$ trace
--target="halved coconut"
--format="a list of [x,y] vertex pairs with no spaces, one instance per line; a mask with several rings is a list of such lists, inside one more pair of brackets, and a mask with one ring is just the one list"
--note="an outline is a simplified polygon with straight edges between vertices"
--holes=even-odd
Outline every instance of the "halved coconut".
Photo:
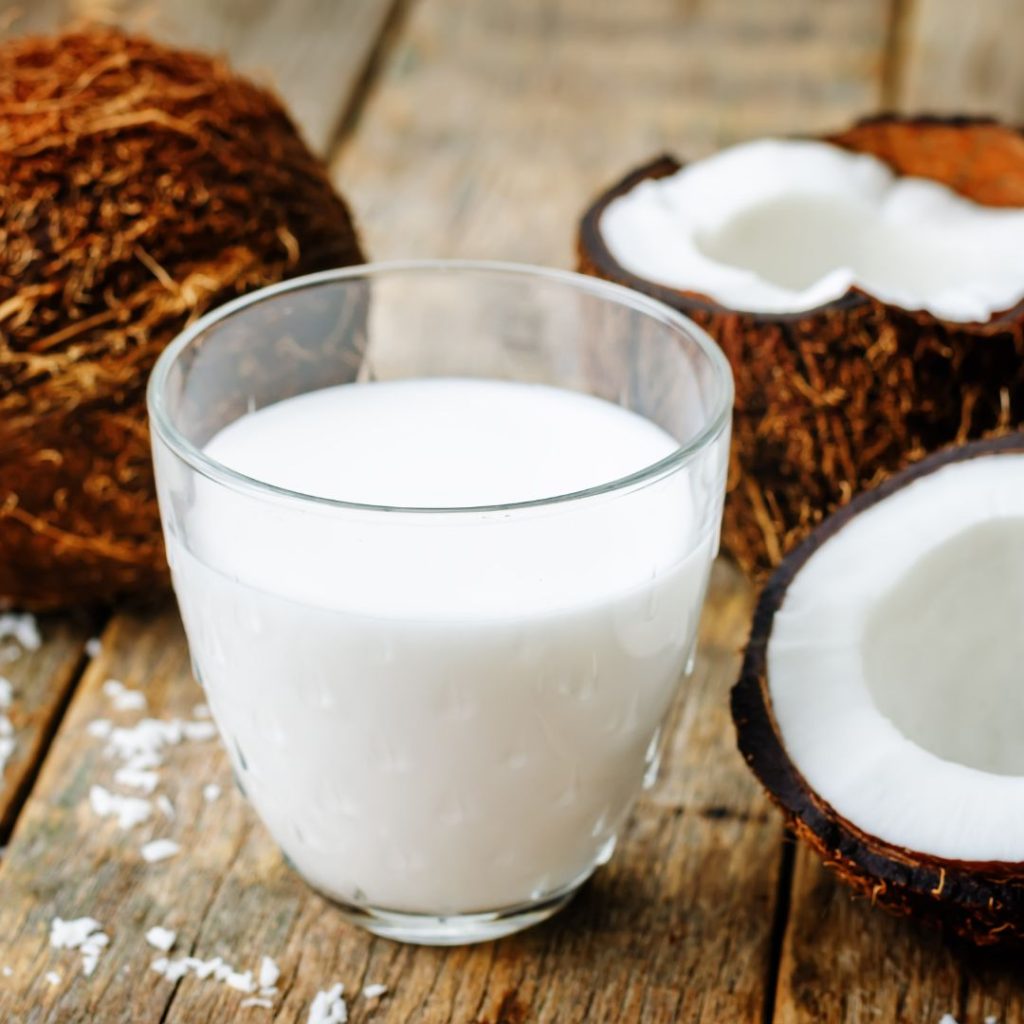
[[1024,434],[981,442],[934,455],[857,498],[822,524],[775,572],[760,597],[740,679],[731,695],[742,755],[800,835],[848,882],[879,905],[943,923],[977,944],[1024,939]]
[[1024,138],[1018,130],[985,120],[900,119],[886,116],[819,140],[762,140],[685,167],[669,156],[637,169],[597,199],[583,217],[579,241],[580,269],[659,297],[703,325],[719,341],[733,365],[736,383],[733,460],[723,532],[724,545],[755,577],[766,573],[829,512],[891,473],[943,446],[1004,431],[1024,421],[1024,216]]

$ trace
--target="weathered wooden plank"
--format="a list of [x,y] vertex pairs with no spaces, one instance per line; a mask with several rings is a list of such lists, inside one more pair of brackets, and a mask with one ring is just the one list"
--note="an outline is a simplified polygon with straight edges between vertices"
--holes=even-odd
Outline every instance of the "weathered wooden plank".
[[906,9],[902,15],[897,50],[899,64],[895,70],[893,99],[900,109],[915,112],[966,113],[994,115],[1018,121],[1024,116],[1024,63],[1020,58],[1020,41],[1024,34],[1024,7],[1016,0],[982,0],[967,4],[951,0],[902,0]]
[[[179,946],[188,950],[221,883],[223,871],[253,824],[240,798],[231,793],[229,773],[216,741],[190,742],[174,748],[161,772],[160,791],[172,800],[177,818],[172,823],[155,809],[150,820],[130,830],[121,830],[113,819],[102,819],[90,808],[89,795],[93,783],[124,790],[111,780],[118,763],[104,756],[105,740],[89,735],[89,722],[105,718],[126,725],[145,715],[188,718],[202,693],[190,677],[187,654],[175,612],[120,614],[105,632],[103,650],[87,669],[25,811],[19,819],[0,873],[0,969],[10,968],[10,977],[0,976],[0,1019],[16,1022],[28,1019],[58,1021],[158,1021],[173,993],[172,986],[146,969],[155,951],[146,946],[142,935],[154,924],[180,929]],[[79,952],[49,948],[48,935],[52,919],[94,916],[113,939],[92,977],[83,977]],[[147,866],[139,855],[142,841],[177,834],[189,853],[162,863]],[[102,686],[111,677],[146,693],[147,710],[117,711]],[[220,782],[226,794],[214,803],[205,803],[201,791],[206,782]]]
[[37,650],[24,650],[12,639],[5,640],[0,646],[4,656],[0,661],[0,676],[9,682],[13,692],[10,707],[0,706],[0,714],[7,718],[13,728],[14,750],[0,771],[0,846],[8,834],[44,755],[78,673],[84,654],[84,645],[94,626],[84,619],[77,621],[47,615],[37,621],[42,644]]
[[370,97],[358,133],[344,147],[336,164],[337,181],[355,205],[373,258],[459,255],[574,265],[575,220],[593,195],[635,165],[668,148],[683,157],[699,156],[727,143],[755,135],[833,129],[878,106],[889,0],[820,3],[816,0],[636,0],[632,2],[439,0],[414,6]]
[[395,0],[224,0],[215,4],[200,0],[34,0],[21,4],[8,4],[7,32],[48,32],[77,18],[86,17],[146,32],[169,43],[227,54],[233,65],[280,93],[313,148],[325,152],[365,73],[376,44],[395,5]]
[[[922,1024],[936,1024],[948,1012],[960,1020],[961,974],[956,958],[937,934],[872,908],[867,901],[855,899],[847,888],[832,875],[808,849],[800,848],[797,853],[789,924],[781,962],[775,1020],[779,1024]],[[968,1018],[981,1024],[981,1017]]]

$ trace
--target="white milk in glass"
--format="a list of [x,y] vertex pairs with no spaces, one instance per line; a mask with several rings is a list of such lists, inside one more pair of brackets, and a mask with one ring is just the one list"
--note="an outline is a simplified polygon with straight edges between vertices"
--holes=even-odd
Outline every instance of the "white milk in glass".
[[283,401],[232,422],[205,446],[207,455],[252,478],[307,495],[397,508],[391,511],[307,504],[298,516],[295,499],[218,486],[198,476],[183,530],[168,538],[176,587],[198,672],[243,789],[289,858],[314,885],[340,900],[402,912],[444,915],[503,909],[569,888],[606,858],[655,755],[659,726],[691,652],[714,540],[713,525],[698,524],[686,470],[616,493],[509,510],[437,511],[545,499],[613,481],[658,462],[678,446],[666,432],[634,413],[594,397],[544,386],[470,379],[430,379],[333,387]]

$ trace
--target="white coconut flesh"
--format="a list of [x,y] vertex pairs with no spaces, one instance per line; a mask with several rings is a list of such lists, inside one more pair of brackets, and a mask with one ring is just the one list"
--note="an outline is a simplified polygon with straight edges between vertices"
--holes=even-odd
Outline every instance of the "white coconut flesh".
[[883,161],[821,142],[765,139],[732,147],[661,179],[646,179],[607,205],[599,229],[612,257],[626,270],[651,282],[707,295],[728,308],[759,313],[786,313],[811,309],[841,297],[854,285],[882,300],[908,310],[921,310],[953,322],[983,322],[1024,299],[1024,209],[985,207],[933,181],[895,175]]
[[855,827],[886,842],[935,857],[967,861],[1024,862],[1024,455],[999,454],[952,463],[909,484],[852,518],[820,546],[794,577],[775,616],[767,649],[767,681],[773,711],[786,753],[812,789]]

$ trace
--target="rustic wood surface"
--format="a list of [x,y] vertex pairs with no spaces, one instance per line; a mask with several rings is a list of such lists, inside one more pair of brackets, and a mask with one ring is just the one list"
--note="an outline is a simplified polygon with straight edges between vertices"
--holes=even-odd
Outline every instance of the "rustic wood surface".
[[[83,653],[97,622],[44,620],[44,647],[0,668],[15,686],[16,751],[0,783],[0,886],[0,1022],[174,1022],[241,1019],[305,1022],[315,992],[342,980],[351,994],[372,981],[389,985],[380,1002],[351,998],[351,1020],[504,1023],[533,1021],[888,1022],[935,1024],[948,1011],[962,1024],[1024,1021],[1024,984],[1018,960],[962,950],[852,899],[811,856],[785,843],[781,824],[736,755],[726,704],[753,597],[734,569],[718,566],[706,611],[698,666],[674,708],[660,783],[642,799],[614,859],[559,918],[526,934],[476,948],[443,951],[402,947],[350,929],[291,873],[235,788],[216,740],[185,742],[170,751],[159,782],[175,811],[124,831],[89,809],[90,785],[112,785],[114,767],[88,725],[98,717],[128,724],[144,712],[114,711],[102,684],[111,677],[144,691],[151,716],[189,718],[200,696],[173,607],[118,612],[106,626],[96,658]],[[168,39],[227,50],[239,64],[276,82],[315,145],[333,155],[333,171],[360,218],[369,251],[378,258],[429,254],[508,258],[571,266],[576,217],[591,194],[631,166],[665,148],[689,157],[750,135],[834,128],[881,105],[993,108],[1019,118],[1024,102],[1014,36],[999,28],[1021,17],[1009,0],[961,5],[939,0],[525,0],[179,0],[26,0],[3,6],[5,32],[44,28],[82,12],[147,26]],[[143,933],[156,923],[178,931],[177,955],[220,956],[242,971],[271,954],[283,969],[273,1009],[242,1008],[243,993],[193,976],[172,984],[152,971]],[[112,939],[91,978],[81,976],[79,952],[49,948],[50,920],[94,915]],[[183,852],[157,865],[142,862],[139,846],[157,835],[180,841]],[[210,781],[223,790],[213,803],[201,796]]]
[[171,44],[199,48],[229,56],[235,66],[263,84],[270,85],[282,96],[313,150],[326,153],[368,71],[379,42],[399,0],[0,0],[0,27],[6,34],[46,32],[81,19],[117,24],[126,29],[147,32]]

